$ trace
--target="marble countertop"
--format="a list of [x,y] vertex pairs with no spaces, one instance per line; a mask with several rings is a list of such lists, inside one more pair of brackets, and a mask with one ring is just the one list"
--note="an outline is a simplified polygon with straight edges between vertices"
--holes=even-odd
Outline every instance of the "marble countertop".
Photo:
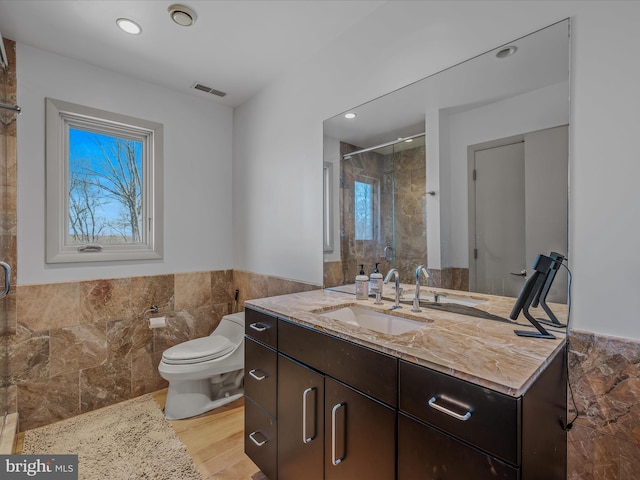
[[[421,313],[411,313],[411,305],[404,305],[399,309],[391,311],[393,291],[385,286],[383,305],[374,305],[374,299],[356,300],[352,286],[347,286],[338,291],[325,289],[245,301],[246,306],[391,355],[514,397],[519,397],[525,392],[565,343],[565,331],[561,328],[545,327],[556,339],[527,338],[515,335],[514,329],[537,331],[521,314],[517,322],[510,321],[508,317],[515,300],[511,298],[434,288],[423,287],[421,297],[436,292],[483,301],[476,308],[507,320],[503,322],[422,307]],[[320,315],[343,306],[355,306],[424,322],[423,327],[398,335],[384,334]],[[566,305],[548,304],[561,323],[566,321]],[[416,286],[402,285],[406,293],[403,298],[410,301]],[[534,317],[546,317],[541,309],[530,309]]]

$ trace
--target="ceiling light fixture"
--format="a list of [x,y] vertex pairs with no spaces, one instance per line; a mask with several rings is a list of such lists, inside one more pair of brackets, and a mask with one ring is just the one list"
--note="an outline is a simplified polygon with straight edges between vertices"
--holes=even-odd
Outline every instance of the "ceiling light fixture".
[[168,7],[168,11],[172,20],[178,25],[187,27],[191,26],[195,23],[197,16],[195,12],[191,9],[183,5],[178,4],[174,4]]
[[500,50],[496,53],[496,57],[502,59],[502,58],[506,58],[512,55],[517,51],[517,47],[515,46],[510,46],[504,48]]
[[355,113],[352,112],[345,114],[345,118],[350,119],[352,119],[356,117],[358,115]]
[[141,26],[132,20],[125,18],[120,18],[116,20],[117,26],[122,30],[127,33],[134,35],[141,34],[142,30]]

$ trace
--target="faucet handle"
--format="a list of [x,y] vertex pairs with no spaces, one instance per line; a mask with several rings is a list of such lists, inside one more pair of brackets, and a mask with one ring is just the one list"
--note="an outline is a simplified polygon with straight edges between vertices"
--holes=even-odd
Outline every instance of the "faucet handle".
[[413,302],[413,306],[411,311],[417,313],[423,311],[420,309],[419,298],[415,297],[414,296]]

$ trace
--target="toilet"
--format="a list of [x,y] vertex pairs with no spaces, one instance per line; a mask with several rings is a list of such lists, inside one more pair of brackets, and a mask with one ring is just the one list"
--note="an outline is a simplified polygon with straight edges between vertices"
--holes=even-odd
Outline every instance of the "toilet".
[[195,416],[229,403],[243,396],[244,356],[244,330],[245,324],[244,311],[224,316],[220,323],[208,337],[198,338],[173,346],[164,352],[158,368],[160,374],[169,384],[164,413],[166,418],[170,420],[182,419]]

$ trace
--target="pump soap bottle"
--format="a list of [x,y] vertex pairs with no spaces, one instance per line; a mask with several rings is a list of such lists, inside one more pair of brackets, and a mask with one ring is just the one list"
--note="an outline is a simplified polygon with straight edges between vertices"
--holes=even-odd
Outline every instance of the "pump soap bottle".
[[368,299],[369,291],[369,277],[364,273],[364,264],[359,264],[360,268],[360,273],[356,276],[355,290],[356,300],[364,300]]
[[380,263],[375,263],[374,271],[370,274],[370,281],[369,292],[380,292],[382,295],[383,285],[383,275],[379,271],[378,267]]

